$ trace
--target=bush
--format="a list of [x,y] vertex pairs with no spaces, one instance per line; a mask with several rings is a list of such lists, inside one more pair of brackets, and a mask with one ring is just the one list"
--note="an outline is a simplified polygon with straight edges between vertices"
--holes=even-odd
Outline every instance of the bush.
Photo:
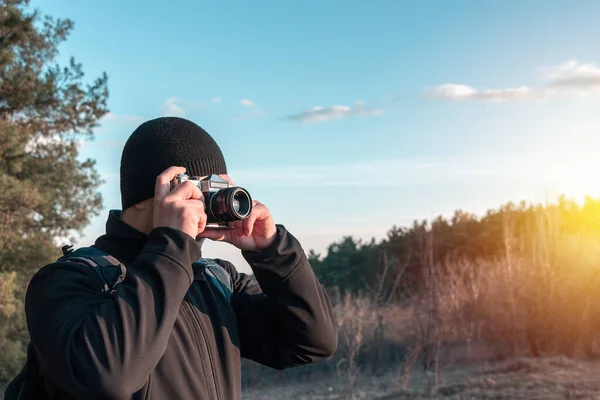
[[438,342],[467,342],[486,341],[508,355],[545,355],[592,356],[597,354],[598,329],[600,325],[600,304],[596,300],[600,287],[600,232],[594,229],[586,229],[576,232],[568,228],[572,221],[559,213],[547,211],[539,211],[530,228],[530,247],[520,247],[516,237],[511,234],[512,221],[506,220],[505,255],[495,260],[466,261],[432,265],[426,275],[426,285],[428,296],[421,296],[421,314],[427,305],[436,307],[433,322],[437,326]]

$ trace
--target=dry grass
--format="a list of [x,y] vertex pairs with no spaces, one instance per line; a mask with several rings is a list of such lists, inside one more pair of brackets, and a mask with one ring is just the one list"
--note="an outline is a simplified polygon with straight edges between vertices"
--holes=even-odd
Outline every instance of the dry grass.
[[438,343],[474,343],[482,341],[494,346],[497,352],[505,356],[542,355],[596,356],[600,329],[600,302],[596,301],[600,288],[600,235],[595,231],[567,233],[562,229],[562,222],[557,215],[540,213],[536,226],[532,227],[532,248],[520,248],[511,235],[510,221],[506,221],[506,256],[496,261],[438,263],[429,268],[425,276],[427,289],[416,304],[420,325],[427,324],[434,335],[428,340]]
[[[540,210],[534,223],[527,227],[530,235],[524,240],[513,235],[514,222],[507,217],[504,224],[505,255],[498,259],[473,262],[431,259],[423,272],[424,288],[408,307],[377,302],[378,296],[349,297],[335,293],[332,297],[340,331],[338,352],[331,360],[280,374],[280,385],[269,386],[271,371],[254,366],[259,385],[251,381],[243,382],[246,399],[292,398],[296,399],[405,398],[593,398],[599,394],[594,375],[600,365],[591,359],[598,355],[600,324],[600,303],[596,300],[600,289],[600,229],[573,230],[573,221],[565,220],[561,213]],[[311,382],[309,389],[303,382]]]

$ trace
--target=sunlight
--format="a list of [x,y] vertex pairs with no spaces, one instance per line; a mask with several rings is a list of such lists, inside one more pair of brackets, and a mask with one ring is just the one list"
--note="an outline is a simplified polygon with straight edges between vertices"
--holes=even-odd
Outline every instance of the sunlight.
[[598,173],[600,170],[600,159],[586,152],[568,152],[563,159],[553,160],[548,160],[549,166],[547,167],[544,181],[548,189],[556,195],[563,195],[581,202],[587,196],[597,197],[600,196],[600,179],[598,179]]

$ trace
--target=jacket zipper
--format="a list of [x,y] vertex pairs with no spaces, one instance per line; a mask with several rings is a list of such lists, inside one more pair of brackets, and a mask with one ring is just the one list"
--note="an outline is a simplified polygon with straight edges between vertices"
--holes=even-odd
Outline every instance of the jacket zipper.
[[[186,301],[184,301],[184,307],[188,316],[188,320],[190,321],[198,347],[204,359],[208,360],[208,362],[210,369],[204,367],[205,378],[209,387],[208,390],[211,394],[211,398],[220,399],[218,392],[218,388],[215,376],[214,366],[207,344],[207,338],[200,321],[194,313],[190,304]],[[198,330],[202,336],[202,341],[198,338],[197,334]],[[192,315],[196,323],[194,324],[189,315]],[[192,325],[197,325],[198,329],[197,329]],[[209,373],[210,377],[207,377],[207,372]]]

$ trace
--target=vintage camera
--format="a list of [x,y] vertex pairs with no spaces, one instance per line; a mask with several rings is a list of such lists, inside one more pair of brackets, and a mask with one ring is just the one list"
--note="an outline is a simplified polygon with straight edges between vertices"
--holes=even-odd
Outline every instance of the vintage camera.
[[252,210],[252,199],[248,191],[243,188],[235,186],[231,186],[229,182],[219,176],[214,174],[202,179],[198,177],[190,177],[185,174],[178,174],[171,182],[171,191],[176,186],[186,181],[190,181],[200,188],[203,194],[205,203],[205,211],[207,215],[207,222],[206,229],[230,229],[230,223],[235,221],[242,220],[248,217]]

